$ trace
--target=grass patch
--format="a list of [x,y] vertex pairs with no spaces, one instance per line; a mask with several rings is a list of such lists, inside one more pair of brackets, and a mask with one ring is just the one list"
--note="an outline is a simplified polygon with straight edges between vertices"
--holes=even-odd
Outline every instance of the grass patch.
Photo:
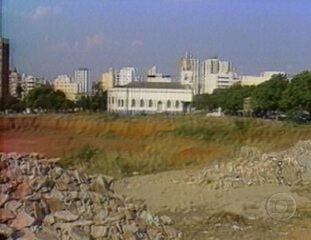
[[[28,117],[2,118],[0,124],[0,129],[11,129],[18,139],[18,131],[26,131],[33,135],[38,131],[43,133],[50,132],[49,137],[50,152],[57,147],[58,152],[64,152],[62,159],[63,166],[74,166],[86,169],[91,173],[100,173],[107,174],[117,177],[129,176],[136,172],[141,174],[150,173],[173,169],[180,169],[194,166],[199,167],[215,161],[225,161],[233,159],[242,146],[254,146],[265,152],[281,150],[290,147],[300,140],[311,139],[311,125],[300,125],[284,122],[278,122],[256,119],[231,117],[209,118],[202,114],[178,115],[171,116],[163,115],[121,117],[107,114],[78,114],[74,115],[48,115]],[[38,142],[33,145],[44,145],[48,142]],[[30,145],[26,142],[28,149]]]

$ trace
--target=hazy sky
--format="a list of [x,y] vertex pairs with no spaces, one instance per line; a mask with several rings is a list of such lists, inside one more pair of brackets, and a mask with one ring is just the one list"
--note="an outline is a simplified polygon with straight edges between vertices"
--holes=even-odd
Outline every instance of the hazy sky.
[[311,68],[311,0],[306,0],[4,0],[5,13],[4,34],[11,40],[12,65],[18,67],[19,71],[31,74],[41,75],[51,79],[59,74],[66,73],[71,74],[74,69],[80,66],[91,68],[92,79],[96,79],[101,73],[110,67],[135,66],[140,70],[156,65],[165,73],[176,75],[177,60],[187,51],[202,59],[208,58],[216,55],[233,62],[239,73],[258,73],[265,70],[283,70],[292,73]]

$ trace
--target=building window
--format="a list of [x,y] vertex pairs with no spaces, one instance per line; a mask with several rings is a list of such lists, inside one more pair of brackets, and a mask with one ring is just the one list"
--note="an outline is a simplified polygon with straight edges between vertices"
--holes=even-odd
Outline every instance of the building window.
[[153,105],[153,103],[151,99],[149,101],[149,107],[152,107]]
[[167,108],[171,108],[171,101],[169,99],[167,102]]
[[121,102],[119,98],[117,102],[118,102],[118,107],[122,106],[121,105]]
[[114,104],[114,97],[112,97],[112,104]]
[[131,104],[132,107],[135,107],[136,103],[135,99],[132,99]]
[[144,100],[142,98],[140,101],[140,107],[144,107]]
[[121,100],[121,107],[124,107],[124,100]]
[[178,101],[175,102],[175,107],[178,108],[179,108],[180,102]]

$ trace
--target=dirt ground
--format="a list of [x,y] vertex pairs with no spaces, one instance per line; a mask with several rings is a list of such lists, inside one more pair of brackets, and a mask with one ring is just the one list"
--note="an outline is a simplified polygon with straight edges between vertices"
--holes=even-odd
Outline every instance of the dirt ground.
[[[160,214],[164,214],[172,218],[178,228],[183,231],[184,239],[220,239],[243,239],[247,240],[256,239],[311,239],[311,208],[310,195],[301,194],[296,192],[294,188],[270,184],[259,186],[248,186],[240,188],[224,190],[220,189],[216,190],[211,190],[204,184],[200,185],[192,182],[191,179],[201,170],[190,170],[172,171],[144,176],[136,176],[120,180],[115,183],[115,187],[116,191],[132,199],[140,199],[144,201],[152,211]],[[294,198],[297,208],[292,217],[283,221],[283,219],[272,219],[269,215],[266,205],[269,198],[278,193],[285,193]]]
[[[311,184],[298,187],[289,187],[272,184],[226,189],[211,189],[205,184],[198,184],[191,181],[200,173],[201,169],[187,169],[181,170],[169,171],[155,174],[125,178],[115,182],[114,187],[117,192],[133,200],[144,201],[152,211],[160,215],[168,215],[173,221],[175,226],[183,232],[183,239],[234,240],[264,240],[268,239],[279,240],[306,240],[311,239]],[[102,144],[102,140],[82,135],[76,135],[64,132],[61,137],[52,131],[46,130],[30,134],[27,130],[4,131],[0,134],[0,151],[13,152],[39,152],[51,157],[57,157],[65,154],[64,149],[69,152],[80,147],[83,143]],[[296,208],[293,216],[285,220],[271,218],[267,210],[267,201],[276,193],[285,193],[293,198]]]

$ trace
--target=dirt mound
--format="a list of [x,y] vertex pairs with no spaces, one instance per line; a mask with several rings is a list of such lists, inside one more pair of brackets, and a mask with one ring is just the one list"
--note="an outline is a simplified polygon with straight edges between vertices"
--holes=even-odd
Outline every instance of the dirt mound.
[[294,147],[293,147],[285,151],[265,154],[259,151],[258,149],[250,147],[243,147],[238,158],[227,163],[216,164],[212,167],[205,168],[195,181],[198,183],[208,183],[214,189],[220,188],[237,187],[247,185],[255,185],[269,183],[291,186],[301,183],[302,181],[310,179],[311,159],[311,141],[298,142]]
[[87,176],[74,169],[66,170],[59,166],[56,159],[45,159],[37,154],[8,154],[0,153],[0,239],[50,239],[73,239],[77,240],[100,239],[175,239],[180,238],[181,234],[171,226],[172,221],[167,217],[158,217],[151,214],[143,204],[128,201],[113,191],[111,187],[113,182],[111,178],[101,175]]

